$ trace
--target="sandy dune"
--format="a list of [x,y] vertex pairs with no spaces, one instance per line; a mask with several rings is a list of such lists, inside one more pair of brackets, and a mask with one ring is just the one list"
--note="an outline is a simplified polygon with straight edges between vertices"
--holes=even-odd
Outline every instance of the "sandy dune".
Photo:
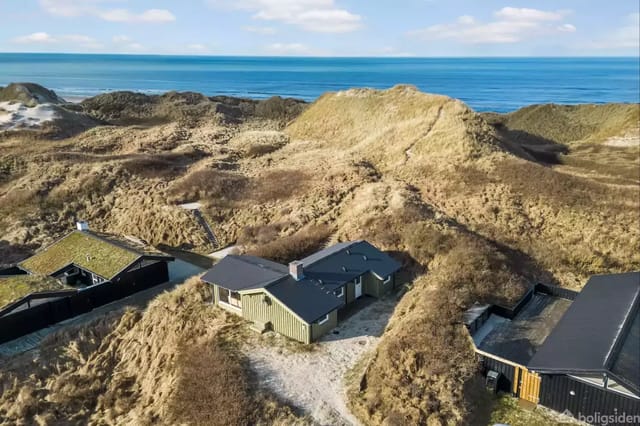
[[27,128],[28,129],[39,128],[43,123],[53,121],[59,117],[53,104],[44,104],[33,107],[29,107],[21,103],[0,102],[0,130],[14,130]]

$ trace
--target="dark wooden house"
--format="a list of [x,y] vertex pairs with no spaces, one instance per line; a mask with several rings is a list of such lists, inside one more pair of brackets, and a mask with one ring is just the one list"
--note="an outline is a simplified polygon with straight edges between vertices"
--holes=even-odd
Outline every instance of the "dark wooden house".
[[593,276],[580,293],[545,285],[536,285],[513,310],[495,306],[475,306],[467,312],[466,323],[483,366],[483,370],[497,390],[512,393],[526,403],[542,405],[592,424],[638,424],[640,420],[640,272]]

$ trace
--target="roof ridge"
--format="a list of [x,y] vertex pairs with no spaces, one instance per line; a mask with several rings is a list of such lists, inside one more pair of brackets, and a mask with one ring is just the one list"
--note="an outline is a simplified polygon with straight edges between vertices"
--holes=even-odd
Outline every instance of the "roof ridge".
[[302,262],[305,259],[315,255],[323,251],[323,250],[327,250],[339,244],[347,243],[347,245],[343,248],[334,252],[327,254],[326,256],[316,260],[308,264],[305,264],[304,267],[310,266],[316,263],[327,259],[335,255],[344,251],[357,244],[364,242],[364,240],[354,240],[350,241],[338,242],[329,246],[317,251],[301,260]]
[[[257,264],[253,262],[248,261],[248,258],[252,255],[228,255],[233,257],[243,262],[251,265],[261,267],[269,270],[273,272],[280,273],[284,276],[288,275],[281,271],[275,269],[266,263],[264,264]],[[263,260],[270,263],[279,263],[277,262],[271,261],[258,256],[251,256],[257,259]],[[286,265],[280,265],[285,268],[286,268]]]
[[[113,241],[99,235],[96,231],[88,230],[83,231],[75,230],[71,233],[79,233],[83,235],[87,235],[102,242],[113,245],[117,247],[130,252],[140,257],[146,254],[144,251],[133,250],[135,249],[126,246],[117,241]],[[115,238],[119,238],[116,234],[103,233],[104,235],[111,236]]]

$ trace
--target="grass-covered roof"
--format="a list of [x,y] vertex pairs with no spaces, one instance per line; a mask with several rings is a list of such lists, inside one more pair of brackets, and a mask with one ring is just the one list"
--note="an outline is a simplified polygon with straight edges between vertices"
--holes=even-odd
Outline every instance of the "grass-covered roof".
[[92,272],[106,279],[111,279],[145,253],[137,252],[87,231],[75,231],[20,264],[22,268],[32,273],[42,275],[50,275],[72,263],[82,268]]
[[0,308],[23,297],[35,292],[59,290],[67,290],[71,288],[50,277],[26,275],[20,275],[4,278],[0,278]]

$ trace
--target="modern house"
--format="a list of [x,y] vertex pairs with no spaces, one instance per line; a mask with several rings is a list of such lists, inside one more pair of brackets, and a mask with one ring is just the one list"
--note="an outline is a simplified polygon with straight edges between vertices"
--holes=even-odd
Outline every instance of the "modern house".
[[395,275],[402,265],[364,240],[336,244],[301,260],[291,262],[288,266],[257,257],[229,255],[211,268],[201,279],[212,286],[215,304],[252,322],[258,331],[272,330],[300,342],[309,343],[316,340],[337,326],[339,310],[364,295],[380,297],[392,290],[396,282]]
[[175,260],[174,258],[152,248],[142,241],[131,237],[122,238],[89,230],[87,222],[78,222],[76,230],[17,265],[18,268],[30,274],[53,277],[72,287],[80,288],[107,282],[126,284],[135,281],[134,275],[143,276],[146,283],[152,285],[169,281],[168,262]]
[[506,309],[498,306],[476,305],[467,312],[465,323],[471,334],[485,374],[494,388],[514,394],[526,403],[538,404],[569,414],[594,424],[629,424],[629,416],[636,416],[632,423],[640,422],[640,271],[630,273],[592,276],[580,293],[540,284],[530,291],[514,309]]
[[0,343],[20,337],[56,323],[90,311],[95,308],[169,281],[169,263],[175,259],[152,248],[140,240],[130,237],[122,238],[89,230],[86,222],[79,222],[76,230],[13,267],[0,271],[0,294],[11,295],[2,299],[4,306],[0,306]]

